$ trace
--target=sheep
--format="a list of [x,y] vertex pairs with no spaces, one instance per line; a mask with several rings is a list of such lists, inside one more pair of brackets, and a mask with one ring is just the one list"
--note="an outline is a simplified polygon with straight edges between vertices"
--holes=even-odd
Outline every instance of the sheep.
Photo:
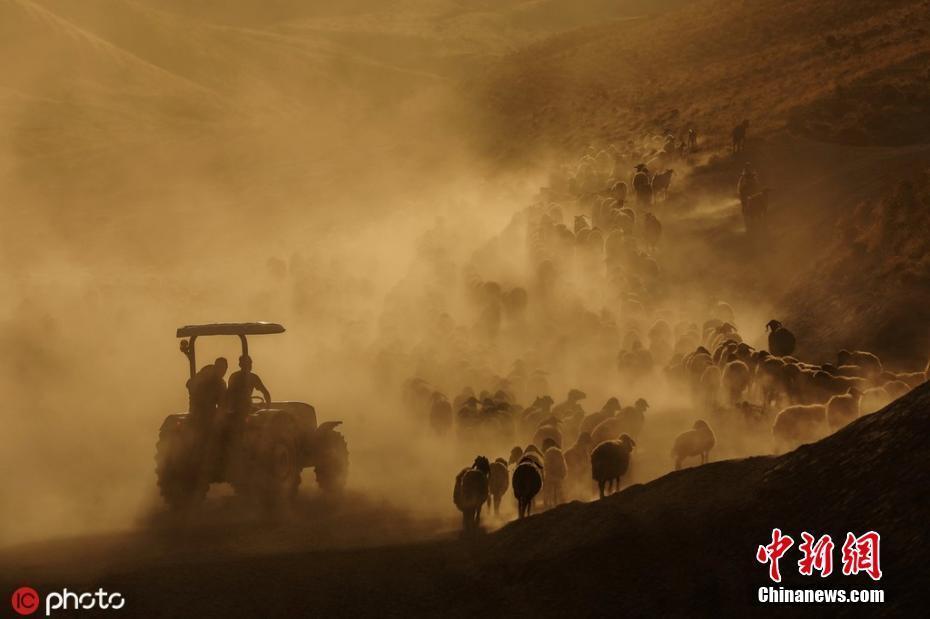
[[666,320],[660,318],[654,322],[647,332],[647,336],[650,343],[650,347],[657,342],[661,342],[669,344],[673,341],[673,337],[672,328]]
[[623,422],[619,417],[615,416],[606,419],[595,427],[591,434],[592,440],[595,445],[605,441],[616,439],[622,434]]
[[638,398],[632,407],[625,407],[618,413],[617,417],[620,421],[621,432],[629,435],[634,439],[639,438],[643,428],[645,420],[644,412],[649,408],[648,402],[642,398]]
[[761,392],[763,413],[767,412],[770,406],[778,400],[780,394],[787,394],[787,380],[786,363],[780,358],[772,356],[767,356],[759,362],[756,371],[756,380]]
[[773,424],[772,431],[777,454],[783,448],[794,448],[803,443],[814,442],[824,437],[828,432],[826,413],[826,406],[822,404],[815,404],[811,405],[794,405],[787,407],[778,413]]
[[531,514],[533,499],[543,486],[543,468],[541,462],[530,456],[525,456],[518,464],[513,473],[511,483],[514,495],[518,502],[518,518],[522,519]]
[[[729,344],[730,347],[735,349],[736,345],[742,342],[742,338],[739,335],[735,326],[728,322],[723,322],[712,329],[705,332],[705,339],[709,344],[711,348],[716,348],[722,344]],[[733,342],[733,344],[728,343]]]
[[847,394],[831,396],[826,405],[826,419],[829,426],[833,431],[838,430],[856,419],[860,413],[860,404],[862,392],[855,388],[851,388]]
[[675,460],[675,470],[680,470],[684,458],[700,456],[702,465],[709,460],[709,453],[716,443],[715,435],[709,425],[704,420],[698,419],[688,431],[682,433],[675,439],[671,453]]
[[489,490],[490,496],[488,500],[489,504],[489,508],[493,506],[493,510],[495,515],[499,514],[499,508],[501,499],[509,487],[509,475],[508,464],[506,460],[502,458],[497,458],[494,462],[490,463],[489,484]]
[[531,405],[524,410],[521,420],[521,428],[527,432],[534,432],[536,428],[540,425],[540,421],[551,416],[550,412],[553,401],[551,397],[547,395],[541,397],[537,397]]
[[887,382],[883,387],[894,401],[906,394],[910,391],[910,387],[905,382],[898,380]]
[[849,364],[851,365],[841,365],[835,368],[832,373],[839,376],[862,378],[870,378],[870,371],[862,366]]
[[463,514],[463,529],[466,533],[476,529],[480,523],[480,514],[482,506],[488,501],[489,489],[490,464],[487,458],[483,456],[478,456],[471,467],[463,469],[456,477],[453,495],[453,502]]
[[700,347],[686,359],[685,364],[691,378],[692,385],[698,385],[701,377],[706,367],[714,364],[711,356],[705,348]]
[[720,389],[721,381],[721,370],[715,365],[710,365],[705,368],[700,379],[700,391],[702,398],[702,405],[708,410],[715,410],[717,406],[717,395]]
[[729,403],[733,405],[741,400],[743,392],[749,387],[751,376],[748,366],[742,361],[738,360],[734,360],[727,363],[722,374],[721,382],[723,388],[729,396]]
[[563,483],[567,473],[567,465],[562,450],[557,447],[551,447],[544,452],[544,465],[545,477],[543,489],[544,493],[544,505],[550,507],[555,506],[562,502],[563,492]]
[[856,365],[865,369],[867,374],[866,378],[873,378],[882,372],[883,369],[881,360],[877,356],[872,353],[863,351],[849,351],[844,349],[837,353],[837,366],[852,365]]
[[631,455],[636,443],[630,436],[623,434],[619,439],[605,441],[598,444],[591,453],[590,457],[592,477],[598,484],[600,498],[604,498],[606,488],[608,492],[620,490],[620,478],[629,471]]
[[574,231],[575,235],[579,235],[583,231],[590,230],[591,228],[590,222],[588,217],[584,215],[576,215],[574,219]]
[[860,415],[870,414],[878,411],[882,409],[893,401],[893,399],[884,387],[874,387],[865,390],[862,394],[859,406],[860,410]]
[[713,317],[720,321],[727,323],[735,323],[735,314],[731,305],[723,301],[718,301],[712,309]]
[[821,370],[814,373],[810,384],[814,391],[815,402],[824,403],[833,395],[841,395],[847,393],[849,389],[854,388],[863,391],[870,386],[868,381],[860,378],[839,376],[835,376],[825,371]]
[[790,355],[795,351],[796,341],[794,335],[788,330],[778,321],[773,319],[766,324],[766,328],[769,332],[768,339],[768,349],[774,355],[781,357]]
[[583,418],[579,427],[579,433],[592,433],[597,426],[604,421],[614,417],[614,411],[602,410],[588,415]]
[[659,193],[661,192],[663,196],[663,199],[667,199],[668,191],[674,170],[672,169],[668,169],[663,172],[654,175],[651,181],[651,192],[654,200],[657,199]]
[[576,389],[571,389],[568,393],[565,401],[552,408],[552,414],[560,419],[567,417],[579,412],[583,415],[584,412],[579,402],[587,397],[583,391]]
[[635,212],[632,208],[624,207],[626,208],[615,209],[611,214],[611,226],[620,230],[627,236],[632,235],[634,231],[635,221]]
[[523,449],[519,446],[514,446],[510,453],[508,464],[516,464],[523,456]]
[[574,445],[564,451],[563,455],[565,460],[567,475],[572,485],[582,484],[586,479],[590,479],[590,455],[594,445],[591,435],[587,432],[582,432],[578,437]]
[[557,446],[561,447],[563,443],[562,431],[558,427],[559,423],[556,419],[556,423],[546,424],[539,427],[533,437],[532,443],[538,447],[543,448],[543,444],[547,439],[554,441]]
[[524,457],[528,455],[534,454],[541,459],[542,455],[542,452],[535,444],[531,443],[524,448],[523,453]]
[[906,383],[910,389],[916,388],[926,381],[925,371],[920,371],[918,372],[905,372],[896,374],[896,380]]
[[615,200],[616,199],[619,204],[623,204],[627,195],[627,186],[625,182],[621,181],[616,181],[610,188],[611,194]]
[[736,344],[735,342],[727,340],[722,342],[716,337],[714,337],[715,347],[712,356],[712,360],[715,365],[722,368],[730,361],[734,359],[734,355]]
[[662,232],[662,226],[659,220],[651,212],[647,212],[645,216],[644,227],[644,239],[647,247],[650,251],[654,251],[660,241]]
[[452,427],[453,423],[453,414],[452,407],[445,395],[437,391],[432,394],[432,402],[430,410],[430,426],[434,433],[440,436],[446,435]]

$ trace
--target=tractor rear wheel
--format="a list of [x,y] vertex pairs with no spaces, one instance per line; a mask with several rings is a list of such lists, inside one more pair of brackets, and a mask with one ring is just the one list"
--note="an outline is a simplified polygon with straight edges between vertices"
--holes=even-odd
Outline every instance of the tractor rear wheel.
[[328,493],[340,493],[344,488],[347,480],[348,470],[348,450],[345,438],[338,432],[332,431],[326,433],[325,438],[318,444],[319,452],[316,457],[315,476],[321,490]]
[[184,509],[200,503],[205,497],[209,484],[202,470],[190,428],[180,425],[161,429],[156,447],[156,476],[160,493],[166,504],[173,509]]
[[300,480],[300,465],[297,448],[297,433],[292,423],[277,419],[265,431],[259,450],[252,489],[261,502],[267,507],[276,507],[291,504],[296,496]]

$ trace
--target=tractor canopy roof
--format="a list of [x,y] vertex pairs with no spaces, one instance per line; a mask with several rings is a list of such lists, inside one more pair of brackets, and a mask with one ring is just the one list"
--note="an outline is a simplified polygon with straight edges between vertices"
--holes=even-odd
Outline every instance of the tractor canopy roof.
[[285,332],[285,328],[281,324],[266,322],[251,322],[247,323],[218,323],[199,325],[188,325],[178,328],[176,337],[180,338],[196,336],[235,335],[241,336],[248,335],[277,334]]

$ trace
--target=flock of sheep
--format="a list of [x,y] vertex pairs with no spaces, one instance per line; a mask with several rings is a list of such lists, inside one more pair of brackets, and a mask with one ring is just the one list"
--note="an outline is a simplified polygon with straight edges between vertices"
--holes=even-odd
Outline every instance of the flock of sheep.
[[[691,394],[693,407],[722,426],[731,426],[742,432],[764,429],[770,432],[775,453],[823,438],[864,414],[873,413],[930,378],[930,363],[924,371],[897,373],[885,369],[877,355],[862,351],[840,350],[835,363],[811,364],[794,358],[795,336],[775,319],[768,324],[768,350],[758,350],[743,342],[733,323],[710,318],[697,333],[692,325],[679,325],[676,346],[701,338],[692,352],[673,354],[664,372],[670,384],[686,388]],[[508,459],[499,458],[486,470],[487,459],[482,456],[455,478],[454,502],[466,516],[466,530],[479,521],[481,506],[488,502],[497,514],[503,496],[510,486],[521,518],[531,513],[535,498],[541,493],[543,507],[553,507],[570,498],[588,499],[595,484],[600,497],[619,490],[622,478],[629,473],[637,438],[644,430],[649,404],[640,398],[632,406],[622,407],[617,398],[611,398],[597,411],[586,415],[580,405],[586,394],[573,388],[563,402],[554,406],[551,396],[540,397],[515,417],[517,436],[533,434],[527,447],[514,446]],[[699,458],[705,464],[718,439],[707,420],[698,418],[690,429],[676,436],[669,451],[676,471],[687,458]],[[473,396],[465,402],[466,409],[478,403]],[[493,397],[486,401],[491,408],[499,408]]]
[[[814,364],[795,358],[796,338],[782,323],[770,321],[765,349],[744,342],[732,307],[724,302],[673,294],[661,267],[663,256],[662,226],[655,212],[655,190],[646,201],[628,189],[628,174],[640,161],[659,170],[683,154],[659,135],[622,148],[616,146],[586,153],[577,164],[554,175],[535,203],[517,213],[501,233],[476,250],[460,266],[451,250],[455,234],[438,227],[422,241],[417,295],[403,296],[403,282],[388,303],[402,333],[413,318],[426,325],[427,335],[410,347],[400,335],[386,343],[378,359],[387,385],[403,381],[403,405],[439,444],[455,443],[465,453],[501,454],[493,460],[482,455],[456,476],[453,497],[467,531],[477,527],[484,504],[497,513],[506,493],[513,494],[519,518],[530,514],[538,500],[545,509],[570,500],[587,500],[617,491],[651,447],[650,459],[660,451],[667,470],[707,461],[718,444],[730,454],[744,436],[753,437],[755,452],[779,452],[822,437],[862,415],[879,409],[926,378],[925,372],[894,373],[871,353],[840,351],[835,362]],[[616,393],[638,393],[661,403],[658,412],[642,397],[608,397],[600,409],[585,411],[586,392],[573,387],[558,404],[549,394],[572,384],[598,385]],[[687,401],[686,412],[672,420],[661,399],[679,393]],[[405,376],[396,377],[397,368],[407,368]],[[390,313],[381,321],[390,328]]]

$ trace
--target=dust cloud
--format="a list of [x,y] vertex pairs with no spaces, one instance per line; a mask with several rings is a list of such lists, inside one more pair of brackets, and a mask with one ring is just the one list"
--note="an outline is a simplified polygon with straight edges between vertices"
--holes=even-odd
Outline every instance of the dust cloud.
[[[641,445],[634,481],[644,481],[669,469],[668,445],[694,418],[688,395],[672,388],[662,372],[670,352],[643,373],[618,374],[617,352],[643,343],[654,320],[701,325],[718,301],[730,301],[745,340],[764,346],[763,324],[771,317],[764,301],[731,298],[736,284],[716,274],[705,281],[675,267],[692,264],[694,246],[664,244],[658,267],[673,274],[615,292],[602,261],[584,252],[535,253],[532,239],[561,163],[575,165],[582,152],[537,153],[539,166],[501,169],[474,149],[477,125],[451,75],[472,66],[473,58],[442,74],[434,58],[420,66],[399,63],[391,36],[356,55],[347,43],[316,35],[317,23],[215,25],[155,9],[153,3],[4,1],[0,9],[0,253],[3,420],[0,502],[9,507],[0,521],[0,545],[138,526],[161,507],[154,478],[154,446],[161,419],[186,407],[186,366],[173,331],[182,324],[262,320],[284,323],[288,333],[250,340],[255,369],[276,398],[311,402],[322,420],[342,420],[350,451],[350,489],[417,513],[449,515],[453,474],[479,453],[498,458],[529,437],[435,438],[423,411],[404,399],[404,383],[419,376],[452,399],[466,386],[490,390],[520,362],[545,381],[519,390],[520,404],[529,405],[541,385],[559,403],[570,388],[584,389],[589,413],[613,395],[625,405],[646,397],[655,433]],[[238,343],[231,338],[199,341],[198,360],[238,356]],[[769,450],[761,445],[741,445],[719,455]],[[580,207],[560,213],[569,229]],[[711,198],[694,212],[719,208]],[[637,302],[626,292],[644,285]]]

